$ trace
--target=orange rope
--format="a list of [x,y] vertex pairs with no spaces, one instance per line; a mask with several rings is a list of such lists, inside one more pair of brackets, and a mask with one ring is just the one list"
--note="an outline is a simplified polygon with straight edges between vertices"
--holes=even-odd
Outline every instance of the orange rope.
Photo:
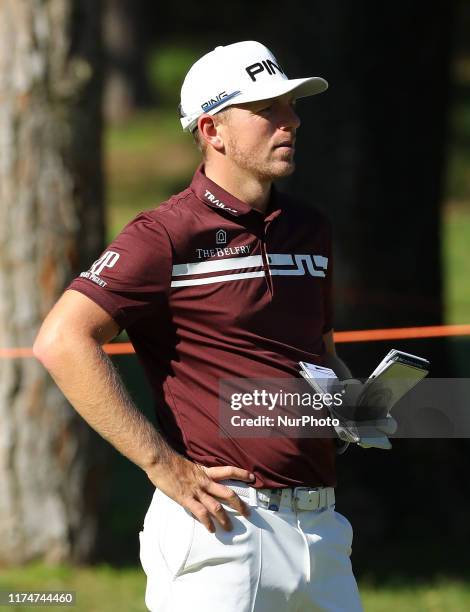
[[[335,342],[340,343],[376,341],[399,339],[409,339],[439,337],[462,336],[470,335],[470,325],[449,325],[397,328],[379,329],[335,332],[334,335]],[[21,358],[33,356],[32,348],[28,347],[18,348],[0,348],[0,358]],[[131,343],[127,342],[121,343],[112,343],[104,345],[104,349],[108,354],[113,355],[131,354],[135,353],[134,349]]]
[[470,325],[442,325],[440,326],[427,326],[419,327],[397,328],[380,329],[351,331],[335,332],[334,335],[335,342],[355,342],[374,341],[398,339],[411,339],[437,337],[460,336],[470,335]]

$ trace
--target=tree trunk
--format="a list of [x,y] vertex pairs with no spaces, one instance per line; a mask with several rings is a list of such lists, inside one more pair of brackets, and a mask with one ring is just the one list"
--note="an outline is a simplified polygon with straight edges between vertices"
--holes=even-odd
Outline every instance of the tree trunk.
[[[101,86],[100,3],[95,0],[1,0],[0,10],[0,347],[31,346],[42,320],[73,276],[101,251],[103,244],[103,193],[101,167]],[[21,359],[2,359],[0,366],[0,564],[22,563],[35,557],[53,562],[88,559],[94,546],[97,477],[96,438],[68,404],[40,364],[31,358]]]

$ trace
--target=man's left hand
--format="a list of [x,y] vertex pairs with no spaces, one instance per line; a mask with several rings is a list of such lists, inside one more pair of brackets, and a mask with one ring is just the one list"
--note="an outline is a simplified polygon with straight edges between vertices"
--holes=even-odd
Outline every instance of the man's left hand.
[[[357,405],[358,400],[362,392],[364,384],[359,379],[349,379],[341,382],[344,386],[343,405],[335,408],[335,412],[338,417],[344,419],[346,426],[349,421],[358,432],[360,440],[356,443],[363,448],[372,448],[391,449],[392,446],[387,436],[394,434],[397,429],[397,422],[386,410],[385,412],[382,407],[364,406],[363,409],[368,412],[370,418],[364,419],[358,419],[360,409]],[[377,414],[373,415],[374,409]]]

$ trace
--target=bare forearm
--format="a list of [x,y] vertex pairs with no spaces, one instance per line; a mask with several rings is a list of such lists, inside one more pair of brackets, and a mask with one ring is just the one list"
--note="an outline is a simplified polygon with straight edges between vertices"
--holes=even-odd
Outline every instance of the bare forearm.
[[41,326],[33,348],[34,354],[49,371],[59,387],[74,407],[91,426],[123,454],[143,469],[152,483],[170,497],[189,511],[210,530],[214,530],[213,521],[217,521],[226,529],[230,529],[230,520],[219,500],[224,500],[235,510],[247,516],[249,511],[245,503],[228,487],[218,481],[235,479],[251,482],[255,478],[247,470],[234,466],[205,467],[173,451],[153,426],[135,406],[125,389],[120,377],[101,346],[117,335],[119,327],[115,320],[103,309],[79,291],[67,290],[54,306]]
[[166,465],[174,453],[152,424],[135,405],[129,396],[117,371],[101,346],[92,338],[70,338],[60,341],[38,356],[64,394],[77,411],[89,424],[94,429],[124,455],[146,471],[156,464]]

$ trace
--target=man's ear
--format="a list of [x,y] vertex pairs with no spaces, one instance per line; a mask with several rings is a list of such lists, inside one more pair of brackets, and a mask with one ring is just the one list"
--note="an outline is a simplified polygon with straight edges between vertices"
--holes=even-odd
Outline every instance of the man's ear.
[[201,139],[202,139],[216,150],[220,152],[224,151],[224,144],[222,136],[220,132],[220,124],[217,124],[212,115],[204,114],[198,118],[198,127]]

